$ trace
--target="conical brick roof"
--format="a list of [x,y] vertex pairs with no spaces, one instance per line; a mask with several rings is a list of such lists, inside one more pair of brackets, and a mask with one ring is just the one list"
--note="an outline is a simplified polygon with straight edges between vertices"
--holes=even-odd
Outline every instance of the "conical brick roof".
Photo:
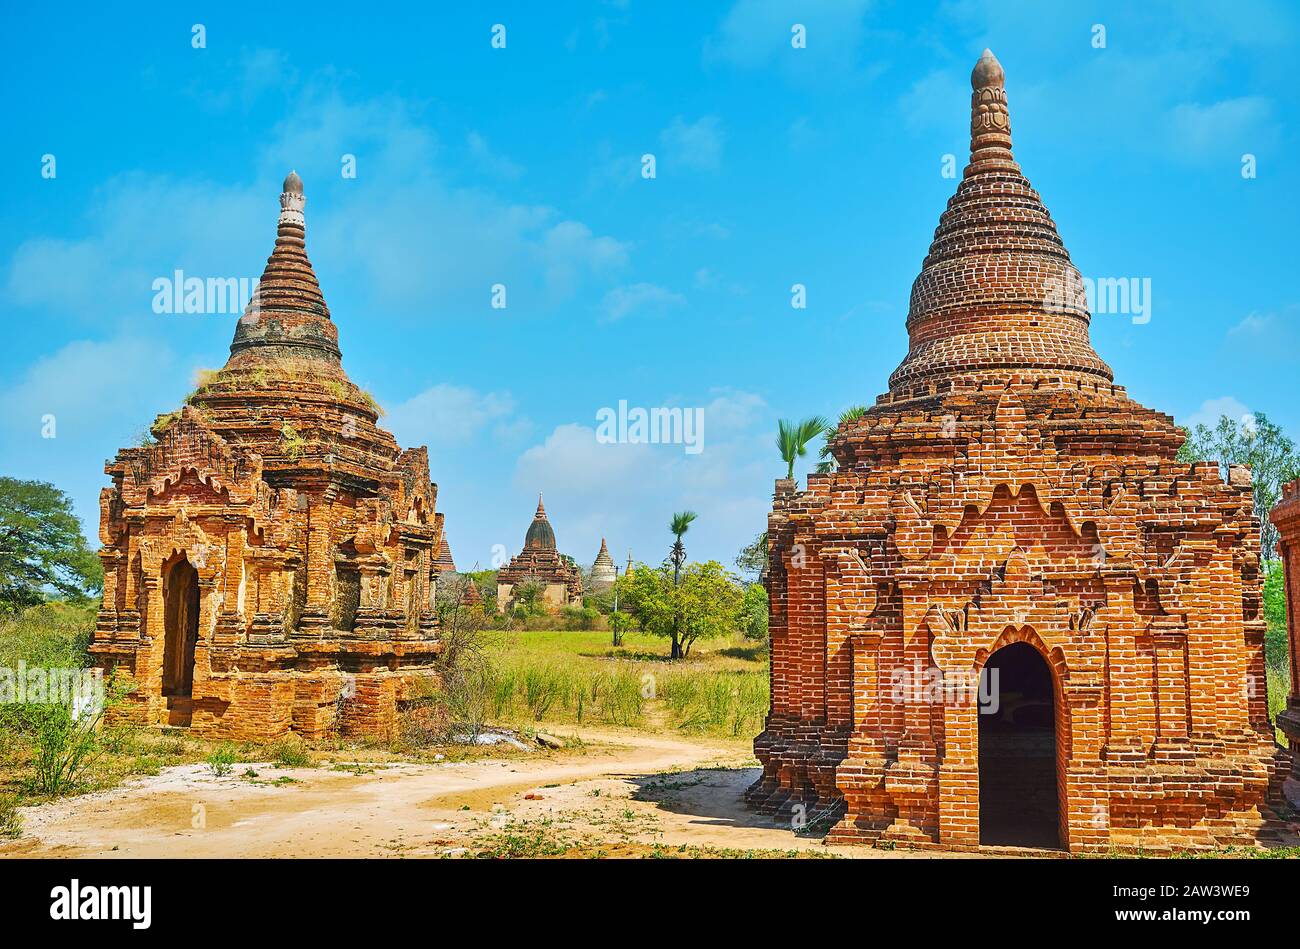
[[539,495],[539,502],[534,518],[527,531],[524,546],[525,551],[534,548],[548,550],[556,550],[555,534],[546,514],[542,501],[541,495]]
[[593,585],[606,585],[611,584],[616,580],[617,572],[611,556],[608,551],[605,538],[602,537],[600,549],[591,569],[591,578]]
[[987,49],[972,71],[971,156],[958,189],[942,215],[921,272],[913,284],[908,318],[909,352],[889,381],[893,398],[911,398],[967,385],[1008,382],[1014,378],[1033,384],[1108,384],[1114,379],[1111,370],[1091,347],[1088,332],[1090,318],[1079,275],[1047,209],[1013,157],[1003,68]]
[[256,292],[236,326],[227,364],[202,383],[188,401],[204,415],[211,428],[229,441],[257,452],[265,459],[268,481],[289,483],[310,472],[372,488],[393,474],[400,452],[392,435],[377,425],[380,410],[371,397],[353,384],[343,369],[337,330],[306,252],[303,184],[293,171],[284,180],[275,243]]
[[227,368],[243,368],[258,364],[289,359],[317,361],[342,373],[337,331],[306,252],[303,184],[296,172],[290,172],[284,182],[275,245],[259,282],[257,295],[237,324]]

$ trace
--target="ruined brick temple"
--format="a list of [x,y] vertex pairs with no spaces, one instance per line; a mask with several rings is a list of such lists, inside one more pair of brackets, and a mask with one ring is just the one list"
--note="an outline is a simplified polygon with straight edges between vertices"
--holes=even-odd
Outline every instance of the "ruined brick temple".
[[337,330],[306,254],[303,182],[293,172],[284,181],[277,238],[257,292],[235,328],[229,359],[220,371],[207,375],[180,411],[157,419],[151,444],[124,449],[104,468],[113,485],[102,491],[100,533],[105,580],[103,600],[91,649],[98,666],[130,674],[137,688],[114,713],[139,724],[187,725],[204,736],[246,740],[268,739],[286,733],[391,736],[399,709],[421,686],[440,647],[433,605],[444,537],[425,447],[403,450],[378,423],[378,408],[342,368]]
[[1003,69],[987,50],[972,71],[971,159],[943,215],[910,296],[908,354],[864,418],[842,425],[831,440],[838,471],[809,475],[807,491],[779,480],[770,519],[771,713],[754,747],[764,770],[746,797],[759,811],[827,823],[831,840],[965,849],[997,845],[1057,847],[1076,852],[1139,847],[1158,849],[1250,843],[1267,831],[1290,761],[1273,740],[1266,704],[1257,521],[1247,469],[1175,460],[1184,437],[1170,417],[1133,402],[1092,347],[1082,282],[1048,212],[1013,158]]
[[517,597],[516,588],[526,583],[537,583],[541,588],[541,601],[549,611],[572,605],[581,605],[584,591],[581,574],[573,560],[558,551],[555,534],[539,494],[539,501],[534,517],[527,530],[523,549],[497,574],[497,602],[504,611],[513,607]]

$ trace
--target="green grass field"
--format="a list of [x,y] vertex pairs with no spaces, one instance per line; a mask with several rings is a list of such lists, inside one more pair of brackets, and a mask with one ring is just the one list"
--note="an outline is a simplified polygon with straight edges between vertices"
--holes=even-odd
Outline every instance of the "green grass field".
[[602,724],[656,730],[674,730],[738,738],[753,737],[761,728],[768,704],[767,645],[741,639],[696,643],[687,659],[668,661],[666,640],[630,632],[621,647],[613,647],[607,631],[509,631],[495,634],[489,650],[493,667],[488,687],[488,720],[501,724]]

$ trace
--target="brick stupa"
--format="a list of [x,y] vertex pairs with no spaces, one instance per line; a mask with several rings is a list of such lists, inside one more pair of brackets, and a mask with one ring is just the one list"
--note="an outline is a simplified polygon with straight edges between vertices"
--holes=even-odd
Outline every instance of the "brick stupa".
[[590,582],[592,592],[604,592],[612,588],[617,579],[617,570],[607,548],[606,541],[602,536],[601,546],[590,570]]
[[1092,348],[1083,284],[1044,205],[1013,158],[1003,69],[987,50],[972,72],[971,160],[941,220],[910,297],[908,354],[866,416],[841,426],[831,441],[839,471],[809,477],[807,491],[779,480],[770,521],[771,712],[755,746],[764,773],[746,795],[757,810],[830,826],[830,840],[964,849],[1000,845],[1064,848],[1074,852],[1129,848],[1163,849],[1253,843],[1268,826],[1286,769],[1267,712],[1256,519],[1247,469],[1176,461],[1183,436],[1170,417],[1133,402]]
[[187,725],[204,736],[257,741],[287,733],[392,736],[398,710],[431,671],[430,664],[441,648],[432,604],[443,525],[425,447],[403,450],[378,423],[378,407],[344,373],[336,329],[306,254],[303,183],[293,172],[284,181],[277,239],[256,293],[237,325],[226,366],[204,380],[181,411],[157,419],[152,445],[123,449],[105,468],[113,483],[100,495],[104,596],[91,649],[99,666],[129,673],[137,689],[115,713],[140,724]]
[[533,582],[541,586],[541,600],[547,610],[555,610],[565,606],[581,604],[584,590],[580,572],[572,561],[558,551],[554,530],[547,517],[540,494],[539,501],[534,517],[527,530],[523,549],[497,574],[497,602],[504,611],[512,608],[517,598],[516,587]]

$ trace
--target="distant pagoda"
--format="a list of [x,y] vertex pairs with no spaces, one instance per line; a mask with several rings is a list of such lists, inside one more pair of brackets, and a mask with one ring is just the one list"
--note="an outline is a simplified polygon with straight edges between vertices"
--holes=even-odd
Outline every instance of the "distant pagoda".
[[568,605],[580,605],[583,597],[583,585],[580,573],[570,558],[558,553],[554,531],[547,517],[540,494],[534,517],[527,530],[523,549],[497,574],[497,601],[502,610],[507,610],[515,604],[514,588],[526,582],[536,582],[543,587],[542,598],[548,609],[556,609]]
[[477,586],[470,577],[458,574],[449,543],[444,532],[435,563],[436,580],[440,591],[446,591],[453,599],[465,606],[475,606],[481,604],[482,599]]
[[338,732],[386,737],[394,734],[398,709],[441,649],[432,601],[444,524],[424,447],[402,450],[378,422],[379,408],[344,372],[335,327],[305,250],[304,194],[300,177],[290,172],[281,192],[277,238],[256,293],[237,324],[225,367],[206,378],[180,411],[158,417],[148,446],[123,449],[104,467],[113,484],[100,493],[104,595],[91,650],[99,667],[129,673],[138,687],[113,714],[141,724],[187,725],[201,735],[240,740],[270,739],[289,731],[313,737]]
[[603,592],[612,587],[617,578],[617,569],[607,548],[605,538],[602,537],[600,549],[591,569],[590,578],[592,592]]

